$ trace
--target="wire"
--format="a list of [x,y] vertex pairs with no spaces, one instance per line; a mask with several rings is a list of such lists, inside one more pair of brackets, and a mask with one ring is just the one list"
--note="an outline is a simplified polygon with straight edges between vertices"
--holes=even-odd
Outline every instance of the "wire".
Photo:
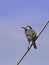
[[[19,65],[20,63],[29,51],[31,49],[32,45],[32,43],[30,46],[25,52],[22,57],[21,57],[16,65]],[[36,41],[41,34],[44,30],[48,24],[49,22],[49,20],[43,27],[39,34],[38,35],[35,41]]]

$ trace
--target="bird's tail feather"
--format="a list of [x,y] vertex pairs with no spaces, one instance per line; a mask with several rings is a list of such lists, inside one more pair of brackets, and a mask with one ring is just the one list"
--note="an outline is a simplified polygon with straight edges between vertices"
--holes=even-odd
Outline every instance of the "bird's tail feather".
[[36,50],[37,48],[37,47],[34,41],[33,45]]

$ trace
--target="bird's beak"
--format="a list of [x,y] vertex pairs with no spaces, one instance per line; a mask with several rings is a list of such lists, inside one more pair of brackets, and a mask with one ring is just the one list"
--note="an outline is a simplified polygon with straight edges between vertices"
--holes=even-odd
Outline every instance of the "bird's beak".
[[23,29],[25,29],[25,27],[20,27]]

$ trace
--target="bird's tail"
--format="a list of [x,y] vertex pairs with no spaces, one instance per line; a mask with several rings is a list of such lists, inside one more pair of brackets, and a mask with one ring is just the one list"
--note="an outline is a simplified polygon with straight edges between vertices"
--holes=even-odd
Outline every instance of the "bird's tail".
[[33,45],[36,50],[37,48],[36,43],[34,41]]

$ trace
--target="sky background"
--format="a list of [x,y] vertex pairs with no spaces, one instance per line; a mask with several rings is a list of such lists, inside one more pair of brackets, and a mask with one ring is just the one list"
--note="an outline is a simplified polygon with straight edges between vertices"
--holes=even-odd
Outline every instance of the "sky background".
[[[26,50],[28,46],[28,43],[26,38],[25,37],[24,30],[21,29],[22,26],[28,25],[32,26],[32,27],[36,32],[37,34],[37,36],[42,27],[49,19],[49,0],[0,0],[0,65],[16,65],[16,64],[19,59],[24,53]],[[28,54],[26,56],[20,64],[21,65],[49,65],[49,50],[48,52],[49,48],[49,23],[48,25],[41,35],[36,42],[37,48],[37,50],[36,50],[32,47]]]

